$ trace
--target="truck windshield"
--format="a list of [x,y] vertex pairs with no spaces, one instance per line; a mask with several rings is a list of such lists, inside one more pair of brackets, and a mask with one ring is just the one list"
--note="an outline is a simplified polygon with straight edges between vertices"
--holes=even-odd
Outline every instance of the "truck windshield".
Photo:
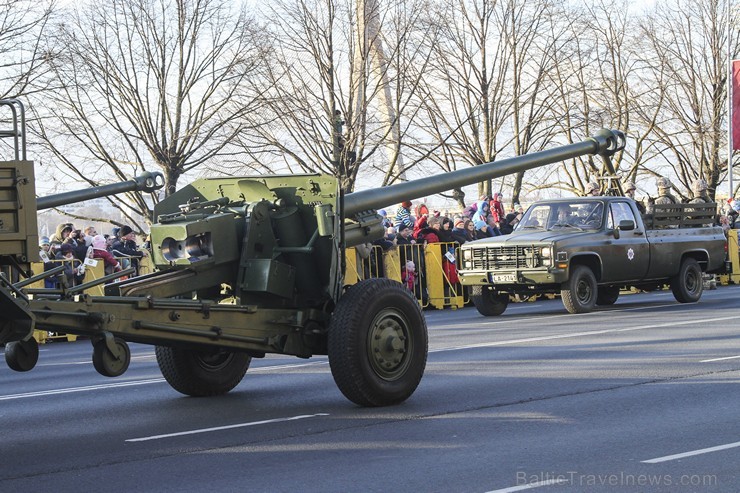
[[539,203],[529,209],[525,214],[518,229],[528,229],[569,230],[578,231],[600,229],[603,223],[603,203],[594,201],[584,201],[574,200],[570,202]]

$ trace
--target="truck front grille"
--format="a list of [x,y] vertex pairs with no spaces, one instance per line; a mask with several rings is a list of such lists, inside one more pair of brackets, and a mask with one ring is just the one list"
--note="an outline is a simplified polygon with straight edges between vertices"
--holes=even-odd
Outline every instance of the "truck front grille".
[[493,270],[498,269],[502,270],[511,269],[536,268],[542,265],[539,248],[531,246],[492,246],[494,247],[477,248],[473,249],[473,270]]

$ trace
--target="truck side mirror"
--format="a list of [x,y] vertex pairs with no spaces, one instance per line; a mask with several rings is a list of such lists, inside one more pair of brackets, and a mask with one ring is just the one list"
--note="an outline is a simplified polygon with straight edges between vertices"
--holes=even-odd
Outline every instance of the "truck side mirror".
[[618,229],[620,230],[627,231],[631,231],[635,229],[635,222],[632,220],[621,220],[619,223]]
[[631,231],[635,229],[635,225],[634,221],[630,220],[621,220],[617,228],[613,230],[614,238],[619,240],[621,230],[627,231]]

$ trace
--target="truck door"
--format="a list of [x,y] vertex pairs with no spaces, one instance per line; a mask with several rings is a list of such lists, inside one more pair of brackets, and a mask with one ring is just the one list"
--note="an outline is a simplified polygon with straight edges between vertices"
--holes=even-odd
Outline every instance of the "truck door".
[[619,231],[619,238],[610,237],[607,242],[606,251],[602,253],[602,282],[636,280],[643,279],[649,267],[650,257],[649,244],[641,221],[636,220],[633,210],[627,201],[615,201],[610,204],[607,213],[606,232],[614,231],[622,220],[630,220],[634,222],[636,228],[631,231]]

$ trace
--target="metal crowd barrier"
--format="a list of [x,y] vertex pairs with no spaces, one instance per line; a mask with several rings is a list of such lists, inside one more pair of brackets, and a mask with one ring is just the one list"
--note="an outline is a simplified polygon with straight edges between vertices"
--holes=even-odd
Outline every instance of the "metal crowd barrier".
[[[356,248],[347,248],[346,255],[345,284],[352,285],[364,279],[382,277],[398,281],[410,289],[422,307],[431,306],[438,309],[449,307],[455,309],[463,307],[468,300],[466,292],[456,279],[456,267],[459,263],[457,243],[432,243],[428,244],[399,245],[385,251],[379,246],[372,245],[367,256],[366,250],[362,256]],[[409,283],[405,267],[408,261],[414,262],[415,272],[413,283]]]

